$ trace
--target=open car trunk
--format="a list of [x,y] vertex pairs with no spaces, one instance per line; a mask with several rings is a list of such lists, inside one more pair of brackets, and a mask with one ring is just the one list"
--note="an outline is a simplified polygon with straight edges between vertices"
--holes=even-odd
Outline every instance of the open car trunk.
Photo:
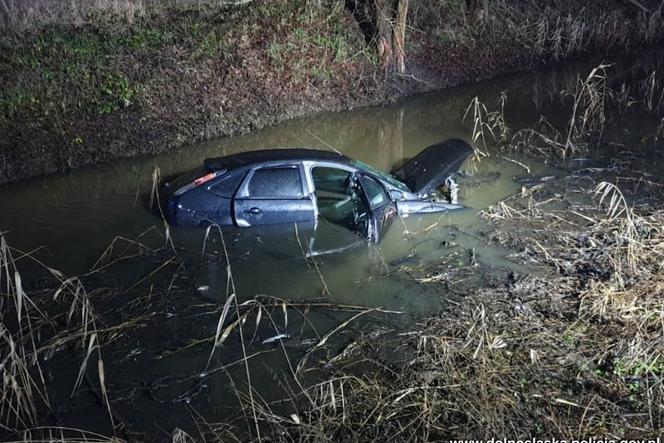
[[427,195],[442,185],[451,176],[456,173],[466,158],[473,152],[473,148],[465,141],[458,139],[451,139],[440,143],[430,146],[408,161],[393,172],[394,177],[406,184],[412,192],[422,197]]

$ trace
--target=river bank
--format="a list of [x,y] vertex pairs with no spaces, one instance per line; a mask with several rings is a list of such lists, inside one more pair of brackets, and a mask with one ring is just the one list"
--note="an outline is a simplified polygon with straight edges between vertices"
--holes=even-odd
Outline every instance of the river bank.
[[[328,378],[299,398],[303,407],[295,417],[274,417],[259,408],[261,422],[269,423],[277,441],[360,440],[434,441],[469,437],[488,440],[500,435],[515,439],[551,436],[561,439],[608,438],[654,439],[662,433],[664,413],[662,380],[664,357],[662,351],[663,251],[661,177],[644,183],[639,165],[621,161],[606,168],[579,168],[566,175],[530,181],[520,192],[484,211],[483,216],[491,220],[494,228],[485,231],[485,241],[511,247],[514,259],[540,268],[540,275],[511,273],[477,288],[465,283],[474,275],[490,273],[490,265],[471,259],[461,268],[453,255],[435,266],[401,270],[426,286],[435,286],[448,300],[448,307],[412,326],[400,328],[378,327],[365,331],[324,365],[310,365]],[[661,197],[631,206],[644,193]],[[609,184],[617,180],[622,188]]]
[[255,2],[239,6],[181,6],[162,9],[92,11],[75,23],[53,23],[19,32],[6,33],[0,40],[0,184],[140,154],[154,154],[209,138],[238,134],[286,120],[325,111],[334,111],[387,103],[409,95],[481,80],[505,73],[531,69],[561,60],[609,51],[624,50],[658,42],[664,34],[664,26],[658,2],[645,2],[647,13],[626,2],[586,2],[583,7],[576,2],[537,2],[506,0],[491,6],[489,15],[479,24],[468,19],[461,2],[441,1],[411,6],[406,44],[407,72],[404,76],[383,72],[351,13],[341,3]]

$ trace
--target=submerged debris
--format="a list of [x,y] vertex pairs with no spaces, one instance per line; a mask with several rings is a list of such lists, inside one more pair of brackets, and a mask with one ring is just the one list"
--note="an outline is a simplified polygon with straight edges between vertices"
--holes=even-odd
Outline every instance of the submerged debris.
[[288,334],[282,333],[284,334],[279,334],[269,338],[265,339],[260,343],[264,345],[267,344],[271,344],[284,340],[291,338],[292,337]]

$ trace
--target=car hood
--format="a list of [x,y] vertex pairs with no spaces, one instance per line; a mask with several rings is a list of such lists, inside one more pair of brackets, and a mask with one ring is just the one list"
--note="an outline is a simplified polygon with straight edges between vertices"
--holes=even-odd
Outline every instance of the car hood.
[[464,161],[473,151],[471,145],[461,139],[449,139],[428,147],[393,172],[394,177],[406,184],[412,192],[421,195],[426,195],[442,184],[448,178],[456,172]]

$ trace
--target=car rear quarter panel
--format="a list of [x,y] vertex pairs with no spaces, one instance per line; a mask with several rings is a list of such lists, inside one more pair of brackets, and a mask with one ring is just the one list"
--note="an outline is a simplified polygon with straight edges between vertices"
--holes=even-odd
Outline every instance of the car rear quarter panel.
[[185,193],[180,196],[177,201],[178,208],[176,212],[176,224],[183,226],[202,226],[212,224],[218,224],[222,226],[228,226],[233,225],[232,208],[232,200],[215,194],[209,191],[208,186],[201,186]]

